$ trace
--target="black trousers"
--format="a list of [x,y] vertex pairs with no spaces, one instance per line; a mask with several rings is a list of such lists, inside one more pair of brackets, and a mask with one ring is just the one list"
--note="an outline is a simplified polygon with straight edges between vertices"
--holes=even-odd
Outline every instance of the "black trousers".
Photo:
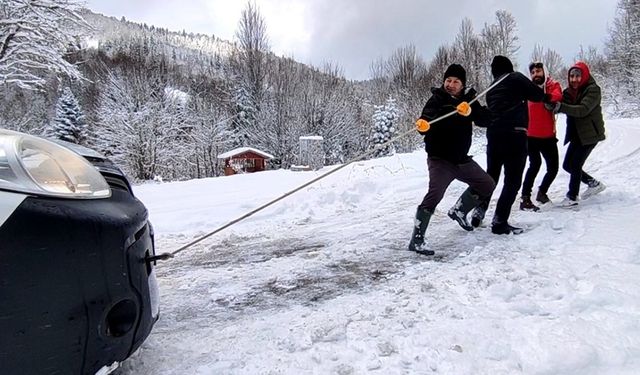
[[582,182],[589,185],[594,183],[596,180],[582,169],[587,159],[597,144],[587,145],[582,145],[578,142],[572,141],[569,144],[563,163],[563,169],[570,174],[569,190],[567,194],[567,197],[574,200],[579,196],[580,184]]
[[[487,145],[487,172],[493,179],[496,183],[499,181],[502,169],[504,168],[504,177],[503,186],[497,202],[492,224],[498,224],[508,222],[512,206],[522,183],[522,176],[526,162],[527,154],[527,137],[526,132],[522,131],[514,130],[515,131],[487,133],[488,140]],[[482,203],[483,208],[487,208],[489,204],[489,198]]]
[[448,187],[454,179],[456,179],[469,185],[478,195],[482,199],[486,199],[490,198],[495,186],[494,180],[474,161],[471,158],[468,162],[461,164],[455,164],[446,160],[437,158],[429,157],[427,161],[429,173],[429,184],[428,191],[419,207],[421,209],[433,212],[443,198]]
[[559,164],[559,158],[556,138],[543,138],[527,137],[528,149],[529,167],[526,172],[522,186],[522,196],[531,196],[533,185],[542,163],[542,158],[544,158],[546,166],[546,172],[539,187],[539,192],[546,194],[550,186],[558,174]]

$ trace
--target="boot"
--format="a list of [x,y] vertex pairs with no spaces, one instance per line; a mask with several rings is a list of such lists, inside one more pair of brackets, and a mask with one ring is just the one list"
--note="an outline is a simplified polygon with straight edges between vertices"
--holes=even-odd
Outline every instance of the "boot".
[[476,228],[480,226],[486,214],[486,213],[488,206],[486,202],[482,202],[472,211],[471,225]]
[[524,229],[522,228],[512,226],[506,222],[494,222],[491,229],[492,233],[501,235],[504,234],[513,234],[515,235],[520,234],[524,232]]
[[479,197],[471,192],[468,188],[460,197],[456,203],[448,212],[448,216],[452,219],[456,221],[464,230],[469,231],[473,231],[473,226],[469,223],[467,219],[467,215],[472,209],[478,205],[479,201]]
[[415,221],[414,227],[410,243],[408,249],[423,255],[433,255],[436,253],[425,248],[424,240],[424,236],[433,212],[424,209],[418,208],[416,212]]
[[536,201],[540,202],[541,204],[545,204],[550,202],[550,200],[546,193],[541,191],[538,191],[536,198]]
[[536,212],[540,210],[539,206],[534,205],[530,198],[530,196],[524,195],[521,198],[520,206],[520,210],[527,211],[531,211]]

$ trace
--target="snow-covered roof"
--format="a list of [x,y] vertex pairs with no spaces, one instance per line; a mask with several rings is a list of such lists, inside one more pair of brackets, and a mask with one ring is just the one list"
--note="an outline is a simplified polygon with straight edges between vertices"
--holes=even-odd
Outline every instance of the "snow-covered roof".
[[275,157],[274,156],[265,152],[249,147],[241,147],[223,153],[218,155],[217,158],[220,159],[224,159],[228,158],[250,151],[255,153],[268,159],[272,159]]

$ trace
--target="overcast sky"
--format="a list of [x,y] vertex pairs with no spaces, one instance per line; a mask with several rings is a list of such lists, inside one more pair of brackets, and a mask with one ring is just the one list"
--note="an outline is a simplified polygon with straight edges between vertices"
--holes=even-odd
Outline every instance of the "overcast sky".
[[[516,18],[521,47],[517,61],[521,67],[527,65],[535,42],[553,49],[563,56],[565,64],[572,64],[580,46],[596,46],[601,51],[616,10],[617,0],[561,0],[518,1],[498,0],[489,1],[455,0],[440,1],[424,0],[255,0],[260,12],[266,22],[271,49],[277,54],[292,57],[301,62],[319,66],[328,61],[341,66],[348,79],[368,79],[370,63],[381,57],[387,58],[398,48],[412,43],[424,58],[429,60],[440,45],[452,43],[463,18],[470,18],[478,34],[486,23],[494,23],[496,11],[502,9],[509,11]],[[245,0],[87,0],[88,9],[108,16],[125,17],[129,20],[179,31],[183,30],[211,35],[232,41]]]

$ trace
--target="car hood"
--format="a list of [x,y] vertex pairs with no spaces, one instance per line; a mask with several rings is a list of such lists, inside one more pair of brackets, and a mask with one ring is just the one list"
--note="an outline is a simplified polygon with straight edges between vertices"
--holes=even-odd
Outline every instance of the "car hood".
[[47,139],[55,143],[65,147],[84,157],[106,159],[106,157],[94,150],[78,144],[73,143],[58,139],[48,138]]

